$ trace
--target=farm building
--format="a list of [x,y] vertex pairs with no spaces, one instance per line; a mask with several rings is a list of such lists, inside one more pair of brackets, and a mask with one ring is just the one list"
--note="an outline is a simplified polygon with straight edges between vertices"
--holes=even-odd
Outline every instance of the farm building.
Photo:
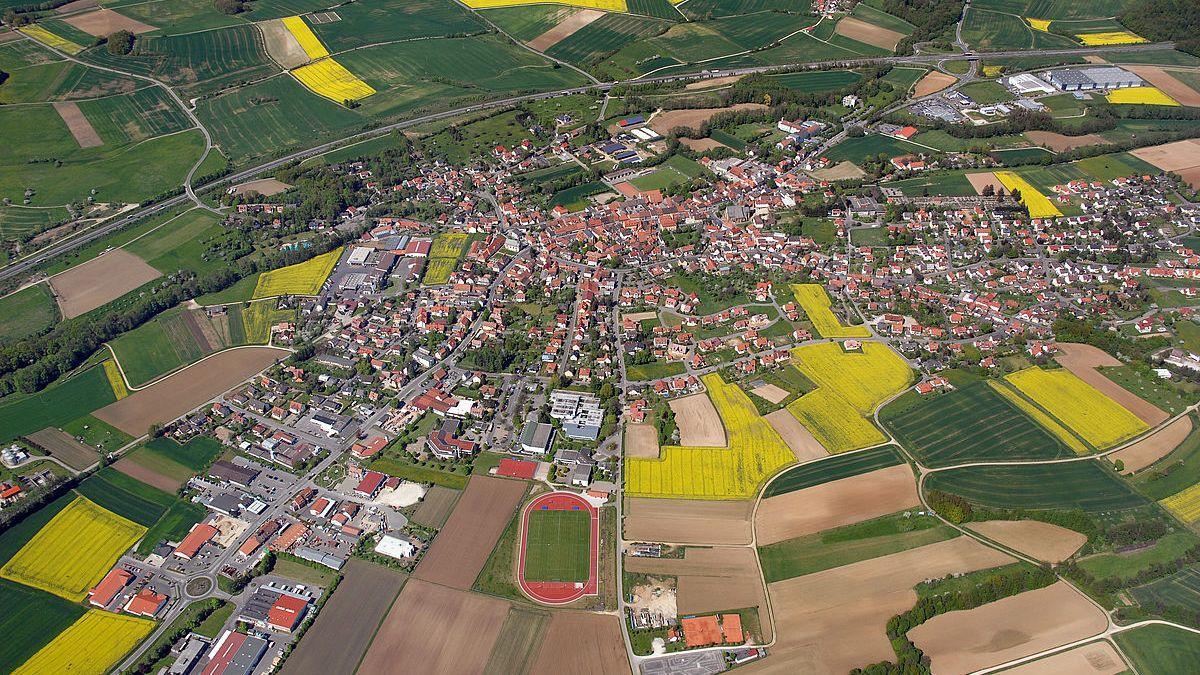
[[1061,91],[1073,91],[1106,90],[1142,86],[1143,79],[1126,70],[1116,67],[1086,68],[1085,69],[1075,68],[1052,70],[1045,73],[1041,76]]

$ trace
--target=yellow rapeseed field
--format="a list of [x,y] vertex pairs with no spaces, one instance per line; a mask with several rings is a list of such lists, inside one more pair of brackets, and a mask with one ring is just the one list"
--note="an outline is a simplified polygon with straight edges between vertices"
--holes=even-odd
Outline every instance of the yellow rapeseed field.
[[[605,11],[620,12],[628,12],[625,0],[555,0],[556,4],[561,4],[579,7],[597,9]],[[538,4],[542,4],[545,0],[463,0],[464,4],[475,9],[481,9]],[[683,0],[672,0],[673,4]]]
[[1003,71],[1003,66],[983,66],[983,72],[986,77],[995,77],[1000,75]]
[[18,30],[28,36],[36,40],[65,53],[73,55],[77,54],[83,51],[84,47],[78,44],[56,34],[38,25],[30,25],[19,28]]
[[444,233],[437,236],[432,243],[430,251],[428,255],[432,258],[458,258],[461,254],[467,242],[468,235],[464,233]]
[[1009,375],[1005,378],[1037,404],[1097,449],[1105,449],[1139,434],[1147,429],[1147,425],[1129,411],[1065,369],[1047,371],[1035,366]]
[[456,258],[429,258],[427,265],[422,281],[423,285],[439,285],[447,283],[455,269],[457,260]]
[[261,273],[252,298],[256,299],[284,295],[317,295],[322,285],[335,266],[343,250],[339,248],[301,263]]
[[124,380],[115,361],[109,359],[104,361],[102,365],[113,392],[117,400],[121,400],[129,395],[128,389]]
[[15,675],[41,675],[51,673],[71,673],[75,675],[102,675],[151,632],[156,623],[150,620],[94,609],[90,609],[74,623],[39,650],[25,663],[14,671]]
[[1026,20],[1033,29],[1044,32],[1049,32],[1049,27],[1053,20],[1033,19],[1026,16]]
[[1094,46],[1114,45],[1129,44],[1135,44],[1148,42],[1147,39],[1127,31],[1110,31],[1085,34],[1079,34],[1075,36],[1085,45]]
[[319,95],[330,99],[340,104],[348,100],[360,100],[375,94],[376,90],[356,76],[332,58],[326,58],[292,70],[292,75],[304,86]]
[[871,422],[865,418],[844,399],[827,389],[818,389],[798,398],[787,406],[787,410],[806,427],[828,452],[836,454],[879,444],[886,441],[884,434]]
[[310,59],[314,60],[329,56],[328,50],[300,16],[291,16],[282,19],[283,25],[296,39]]
[[1200,484],[1196,484],[1176,494],[1161,500],[1160,504],[1183,521],[1190,524],[1200,520]]
[[1015,189],[1020,191],[1021,198],[1028,209],[1031,217],[1038,218],[1056,217],[1062,215],[1061,211],[1045,196],[1041,193],[1031,184],[1015,173],[1010,171],[998,171],[993,173],[1010,193]]
[[989,386],[1013,405],[1046,429],[1054,436],[1062,441],[1074,452],[1079,455],[1089,454],[1090,450],[1078,437],[1065,427],[1006,385],[995,381],[988,381]]
[[80,496],[54,517],[0,569],[1,577],[50,592],[73,601],[82,601],[87,590],[96,584],[120,557],[127,550],[147,531],[145,527],[117,515]]
[[1177,106],[1181,105],[1174,99],[1154,86],[1143,86],[1112,90],[1106,97],[1110,103],[1119,104],[1135,104],[1146,105]]
[[719,374],[711,373],[702,379],[726,429],[729,448],[664,446],[658,459],[627,458],[625,468],[626,494],[630,496],[724,500],[749,498],[756,494],[762,483],[780,469],[795,462],[794,454],[766,420],[759,415],[753,403],[737,385],[725,383]]
[[819,335],[826,338],[863,338],[870,337],[870,331],[864,326],[842,326],[830,308],[831,302],[824,288],[819,284],[793,284],[791,288],[797,301],[803,309]]

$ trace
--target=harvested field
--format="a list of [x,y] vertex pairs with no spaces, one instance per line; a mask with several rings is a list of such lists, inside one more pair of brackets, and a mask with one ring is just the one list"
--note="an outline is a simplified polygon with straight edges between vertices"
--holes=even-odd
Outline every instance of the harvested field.
[[909,467],[905,464],[885,468],[764,499],[759,507],[755,523],[758,545],[762,546],[893,513],[919,505],[915,479]]
[[137,462],[128,456],[122,458],[112,465],[114,469],[126,475],[170,494],[175,494],[184,482],[158,472]]
[[753,389],[752,393],[773,404],[778,404],[787,398],[791,393],[775,384],[765,384]]
[[421,525],[439,529],[443,527],[453,510],[462,491],[438,485],[434,485],[427,491],[412,518],[414,522]]
[[289,70],[303,65],[309,62],[310,58],[295,36],[283,23],[282,19],[271,19],[256,24],[263,34],[265,47],[269,57],[282,67]]
[[549,629],[545,634],[538,655],[531,672],[535,675],[591,675],[597,673],[605,675],[624,674],[630,672],[621,631],[620,620],[616,616],[564,611],[560,611],[553,614]]
[[273,178],[269,178],[251,181],[234,186],[230,190],[230,194],[237,195],[244,195],[254,191],[263,196],[272,196],[284,192],[292,186]]
[[957,538],[800,577],[774,583],[769,586],[775,618],[780,632],[771,658],[744,668],[747,673],[845,673],[853,668],[896,658],[885,631],[887,622],[895,615],[912,608],[918,598],[912,587],[926,579],[990,568],[1011,562],[1013,558],[965,537]]
[[707,394],[701,393],[672,400],[669,404],[676,417],[676,423],[680,433],[680,446],[691,447],[726,447],[726,435],[721,419]]
[[734,84],[744,76],[740,75],[735,75],[731,76],[727,76],[704,79],[690,83],[685,86],[685,90],[702,90],[711,88],[722,87]]
[[978,195],[982,195],[984,188],[990,185],[997,193],[1004,190],[1004,186],[995,176],[992,172],[969,173],[964,176],[970,183]]
[[848,16],[838,22],[835,29],[835,33],[863,43],[889,50],[894,51],[897,43],[906,37],[903,33],[885,28]]
[[47,428],[26,436],[28,440],[45,449],[51,456],[56,458],[78,471],[83,469],[99,461],[99,454],[97,450],[78,441],[72,436],[56,428]]
[[[408,581],[375,636],[357,672],[364,675],[395,673],[399,663],[420,663],[422,671],[434,673],[481,673],[488,660],[510,606],[506,601],[449,588],[414,578]],[[347,625],[354,628],[355,622]]]
[[621,316],[622,320],[628,319],[637,322],[653,319],[657,319],[658,315],[657,312],[651,311],[644,311],[646,312],[630,313],[623,313]]
[[827,456],[828,452],[813,435],[792,413],[785,409],[781,409],[769,414],[764,417],[772,427],[783,439],[795,455],[797,460],[801,462]]
[[709,138],[694,139],[685,137],[679,139],[682,144],[696,152],[701,153],[718,148],[727,147],[723,144],[713,139]]
[[283,671],[284,675],[323,675],[327,673],[349,673],[355,670],[371,642],[374,633],[406,581],[408,576],[394,570],[352,558],[343,570],[344,577],[336,592],[320,612],[317,619],[305,634],[305,638],[287,660]]
[[658,431],[652,424],[627,424],[624,439],[626,456],[653,459],[659,458]]
[[1055,358],[1057,362],[1087,383],[1131,412],[1148,425],[1155,426],[1167,420],[1170,415],[1105,377],[1097,368],[1104,366],[1122,366],[1121,362],[1100,349],[1091,345],[1072,343],[1058,343],[1059,353]]
[[529,47],[539,51],[544,51],[552,47],[594,21],[605,15],[605,13],[594,9],[583,9],[571,15],[564,20],[527,43]]
[[414,577],[460,589],[470,589],[525,493],[527,485],[523,482],[483,476],[473,476],[446,523],[415,570]]
[[1083,147],[1108,144],[1110,141],[1096,134],[1088,134],[1077,136],[1068,136],[1054,132],[1042,131],[1028,131],[1024,135],[1036,144],[1047,148],[1055,152],[1061,152]]
[[1026,656],[1103,632],[1107,626],[1107,616],[1065,582],[1060,581],[1048,587],[1026,592],[969,610],[951,612],[936,616],[909,632],[909,639],[930,658],[933,673],[957,673],[970,672]]
[[839,163],[830,167],[809,172],[813,177],[822,180],[836,181],[837,180],[850,180],[862,178],[866,175],[864,171],[852,162],[847,160]]
[[105,304],[161,276],[160,272],[136,256],[121,249],[115,249],[53,277],[48,281],[65,319],[74,318]]
[[648,126],[659,134],[667,135],[671,129],[682,127],[697,129],[705,122],[721,112],[748,110],[759,111],[766,110],[768,106],[758,103],[740,103],[735,105],[723,108],[682,109],[666,111],[656,115],[649,121]]
[[1177,171],[1181,178],[1194,189],[1200,189],[1200,165],[1186,169]]
[[915,84],[914,96],[918,98],[930,95],[938,92],[950,86],[956,82],[957,78],[947,74],[936,71],[931,71]]
[[730,500],[726,501],[684,500],[630,497],[625,500],[624,539],[630,541],[693,544],[748,545],[752,540],[751,524],[753,501]]
[[1191,433],[1193,427],[1190,417],[1183,416],[1149,436],[1107,457],[1112,461],[1121,460],[1124,465],[1123,474],[1131,474],[1151,465],[1171,452]]
[[[755,552],[749,548],[687,548],[683,559],[626,557],[625,569],[631,572],[660,576],[664,575],[677,577],[677,604],[680,615],[708,613],[733,609],[765,606],[765,597]],[[770,625],[763,625],[764,632],[770,633]],[[764,640],[769,640],[771,635],[763,635]]]
[[121,30],[126,30],[132,33],[137,34],[153,31],[157,28],[103,7],[92,11],[83,13],[63,19],[64,22],[88,34],[99,37],[106,37]]
[[1140,65],[1125,66],[1125,68],[1146,80],[1182,105],[1196,107],[1200,106],[1200,93],[1172,75],[1170,71],[1158,66]]
[[1130,154],[1165,171],[1180,171],[1200,166],[1200,139],[1188,139],[1160,145],[1132,150]]
[[151,424],[171,421],[207,402],[267,367],[288,354],[287,350],[268,347],[247,347],[224,351],[200,361],[95,412],[96,417],[136,437],[145,433]]
[[1088,539],[1085,535],[1060,526],[1033,520],[1001,521],[1003,520],[968,523],[966,527],[1023,554],[1039,560],[1056,564],[1068,558],[1081,548]]
[[98,147],[105,144],[77,104],[73,102],[56,102],[52,105],[61,118],[80,147],[85,148]]
[[1126,665],[1111,643],[1104,641],[1078,647],[1004,671],[1008,675],[1114,675],[1127,671]]
[[98,0],[74,0],[54,9],[56,14],[64,14],[91,8],[99,6]]

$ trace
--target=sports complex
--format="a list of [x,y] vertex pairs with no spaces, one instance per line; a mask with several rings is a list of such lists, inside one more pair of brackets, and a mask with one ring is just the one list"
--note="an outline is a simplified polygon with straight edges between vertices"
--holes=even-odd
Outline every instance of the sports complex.
[[599,548],[599,512],[578,494],[567,492],[551,492],[533,499],[522,511],[518,565],[518,582],[523,593],[537,602],[549,605],[563,605],[597,593]]

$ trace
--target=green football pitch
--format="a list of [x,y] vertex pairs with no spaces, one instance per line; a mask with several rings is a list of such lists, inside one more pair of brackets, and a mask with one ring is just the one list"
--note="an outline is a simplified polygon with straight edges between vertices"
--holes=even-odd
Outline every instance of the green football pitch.
[[533,582],[557,581],[562,582],[585,582],[589,576],[590,532],[590,516],[586,510],[534,510],[529,516],[524,573],[525,580]]

